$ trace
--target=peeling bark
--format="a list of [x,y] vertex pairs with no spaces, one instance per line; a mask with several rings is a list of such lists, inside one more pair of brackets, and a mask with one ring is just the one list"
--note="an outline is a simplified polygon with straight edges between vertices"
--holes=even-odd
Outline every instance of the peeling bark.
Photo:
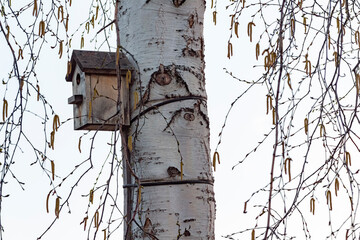
[[[125,213],[132,216],[128,224],[126,239],[214,239],[215,200],[213,189],[213,181],[209,150],[209,123],[207,115],[204,68],[203,19],[205,7],[204,0],[187,1],[183,0],[140,0],[138,1],[123,1],[118,11],[121,45],[129,54],[128,58],[137,66],[136,78],[130,87],[131,123],[129,134],[133,138],[129,166],[134,175],[126,185],[125,192],[132,194],[131,213]],[[139,96],[138,103],[135,95]]]

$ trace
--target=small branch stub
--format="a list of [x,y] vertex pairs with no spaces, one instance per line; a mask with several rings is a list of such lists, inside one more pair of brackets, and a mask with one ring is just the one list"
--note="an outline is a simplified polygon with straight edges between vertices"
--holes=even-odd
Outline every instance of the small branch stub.
[[171,74],[166,70],[162,64],[160,64],[159,69],[153,76],[157,84],[161,85],[159,86],[164,86],[170,84],[170,83],[172,80]]

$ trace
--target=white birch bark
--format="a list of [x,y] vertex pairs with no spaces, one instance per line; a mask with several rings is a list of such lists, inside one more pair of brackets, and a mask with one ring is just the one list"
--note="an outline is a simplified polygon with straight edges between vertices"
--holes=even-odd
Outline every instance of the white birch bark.
[[[131,215],[127,213],[131,222],[125,239],[214,239],[215,202],[213,188],[213,179],[209,153],[209,123],[207,114],[204,67],[203,20],[205,5],[205,0],[122,0],[119,6],[118,13],[121,46],[128,52],[128,57],[135,67],[133,74],[135,80],[130,85],[131,113],[130,142],[130,162],[134,175],[126,190],[131,189]],[[139,200],[139,183],[143,186]],[[140,101],[136,100],[138,94]]]

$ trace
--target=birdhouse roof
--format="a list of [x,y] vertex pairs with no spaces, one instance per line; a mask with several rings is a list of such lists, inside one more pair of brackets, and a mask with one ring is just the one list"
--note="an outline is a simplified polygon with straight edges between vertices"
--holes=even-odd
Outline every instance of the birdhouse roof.
[[[116,61],[116,52],[86,51],[78,50],[73,50],[73,51],[70,63],[71,65],[71,72],[67,75],[65,79],[71,83],[76,66],[77,65],[79,66],[82,72],[89,73],[104,75],[116,75],[116,67],[115,69]],[[122,71],[127,70],[131,68],[131,64],[123,53],[120,53],[120,62]]]

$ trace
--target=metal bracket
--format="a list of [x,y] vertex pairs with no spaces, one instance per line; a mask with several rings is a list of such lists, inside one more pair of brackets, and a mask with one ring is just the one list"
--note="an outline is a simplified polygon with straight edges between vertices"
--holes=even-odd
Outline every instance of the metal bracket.
[[[212,185],[215,183],[211,180],[205,179],[197,179],[195,180],[184,180],[166,181],[154,181],[140,182],[140,186],[141,186],[145,187],[150,186],[168,185],[172,185],[191,184],[207,184]],[[139,187],[139,185],[137,184],[125,184],[124,183],[123,188],[134,188]]]

